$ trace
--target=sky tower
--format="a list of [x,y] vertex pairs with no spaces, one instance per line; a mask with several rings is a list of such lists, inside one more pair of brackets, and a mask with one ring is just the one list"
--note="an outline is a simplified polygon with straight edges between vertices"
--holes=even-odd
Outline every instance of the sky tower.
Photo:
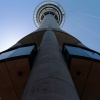
[[100,73],[99,75],[100,69],[100,54],[97,52],[90,49],[81,43],[79,40],[72,36],[60,29],[64,25],[65,19],[65,15],[66,17],[64,10],[61,6],[61,5],[54,1],[49,0],[43,2],[38,5],[34,12],[33,17],[35,23],[37,27],[37,30],[31,33],[24,37],[20,40],[14,45],[10,48],[0,53],[0,80],[1,78],[0,85],[0,99],[3,100],[99,100],[100,98]]
[[[60,27],[64,24],[65,18],[65,13],[63,9],[57,2],[51,1],[45,1],[47,2],[42,2],[42,3],[38,5],[33,16],[36,26],[38,27],[37,31],[39,34],[39,30],[40,31],[44,33],[38,50],[39,50],[32,69],[30,77],[26,86],[22,97],[22,100],[44,100],[64,100],[68,99],[75,100],[73,99],[79,100],[78,94],[77,93],[70,75],[65,62],[60,48],[58,43],[57,38],[54,31],[53,30],[59,31],[59,32],[61,31]],[[45,32],[42,31],[46,30],[45,31]]]

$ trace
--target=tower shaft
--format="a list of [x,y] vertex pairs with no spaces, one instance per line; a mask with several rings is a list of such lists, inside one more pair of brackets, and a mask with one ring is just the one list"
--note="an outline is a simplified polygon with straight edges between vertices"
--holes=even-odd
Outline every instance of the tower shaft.
[[30,77],[27,84],[23,95],[22,100],[79,100],[77,93],[72,80],[69,72],[65,62],[62,55],[61,50],[60,50],[58,42],[55,35],[53,31],[49,31],[49,30],[45,32],[39,49],[38,52],[37,56],[35,61],[31,72]]
[[49,14],[45,16],[42,21],[40,27],[39,25],[39,29],[46,28],[51,28],[60,29],[60,27],[57,21],[54,17],[53,15]]

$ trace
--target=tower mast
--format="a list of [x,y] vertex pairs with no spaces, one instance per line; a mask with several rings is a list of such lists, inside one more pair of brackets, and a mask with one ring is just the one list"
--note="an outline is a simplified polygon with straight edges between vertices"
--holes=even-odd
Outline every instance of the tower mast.
[[27,84],[22,97],[22,100],[79,100],[79,98],[72,80],[67,66],[64,59],[59,45],[54,31],[53,30],[53,29],[57,30],[61,30],[60,27],[64,24],[65,18],[65,13],[63,9],[59,4],[54,1],[48,0],[50,1],[43,2],[39,5],[37,7],[34,14],[34,21],[38,28],[37,31],[43,30],[42,31],[46,30],[44,33],[42,40],[38,49],[38,53],[34,62],[29,79],[28,80]]

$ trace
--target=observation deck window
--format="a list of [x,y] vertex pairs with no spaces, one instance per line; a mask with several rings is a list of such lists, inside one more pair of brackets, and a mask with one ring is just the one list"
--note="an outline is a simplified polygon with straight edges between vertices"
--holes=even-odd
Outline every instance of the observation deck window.
[[89,59],[96,60],[100,61],[100,53],[97,52],[84,47],[79,46],[70,44],[64,44],[63,46],[63,50],[62,50],[64,54],[64,55],[68,55],[72,57],[77,57],[82,58],[86,59],[84,58]]
[[30,44],[32,45],[28,45],[20,46],[15,48],[9,49],[8,50],[1,53],[0,54],[0,61],[6,61],[11,59],[15,59],[19,58],[28,57],[32,54],[34,53],[35,55],[37,50],[36,47],[36,45],[34,44]]

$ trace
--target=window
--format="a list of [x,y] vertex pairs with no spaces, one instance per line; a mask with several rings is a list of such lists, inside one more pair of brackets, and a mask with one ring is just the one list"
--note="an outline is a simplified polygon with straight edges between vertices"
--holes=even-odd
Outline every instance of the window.
[[92,57],[90,56],[86,53],[86,51],[85,53],[83,49],[76,47],[69,46],[65,46],[65,47],[71,56],[72,55],[81,56],[88,57]]
[[27,46],[24,46],[13,49],[6,52],[1,53],[0,56],[0,61],[3,60],[5,60],[6,58],[6,60],[10,58],[23,57],[27,56],[27,57],[31,55],[31,53],[35,52],[36,54],[36,45],[31,45]]
[[91,58],[95,59],[100,60],[100,55],[94,52],[89,51],[85,50],[84,50],[87,54],[91,56]]
[[14,50],[0,54],[0,60],[5,59],[6,59],[16,50]]
[[16,49],[9,57],[9,58],[12,57],[19,56],[30,55],[34,47],[35,46],[27,46],[29,47],[24,47]]
[[68,44],[64,44],[63,49],[64,55],[69,56],[74,56],[81,57],[85,57],[91,59],[100,60],[100,54],[92,50],[79,46],[72,45]]

